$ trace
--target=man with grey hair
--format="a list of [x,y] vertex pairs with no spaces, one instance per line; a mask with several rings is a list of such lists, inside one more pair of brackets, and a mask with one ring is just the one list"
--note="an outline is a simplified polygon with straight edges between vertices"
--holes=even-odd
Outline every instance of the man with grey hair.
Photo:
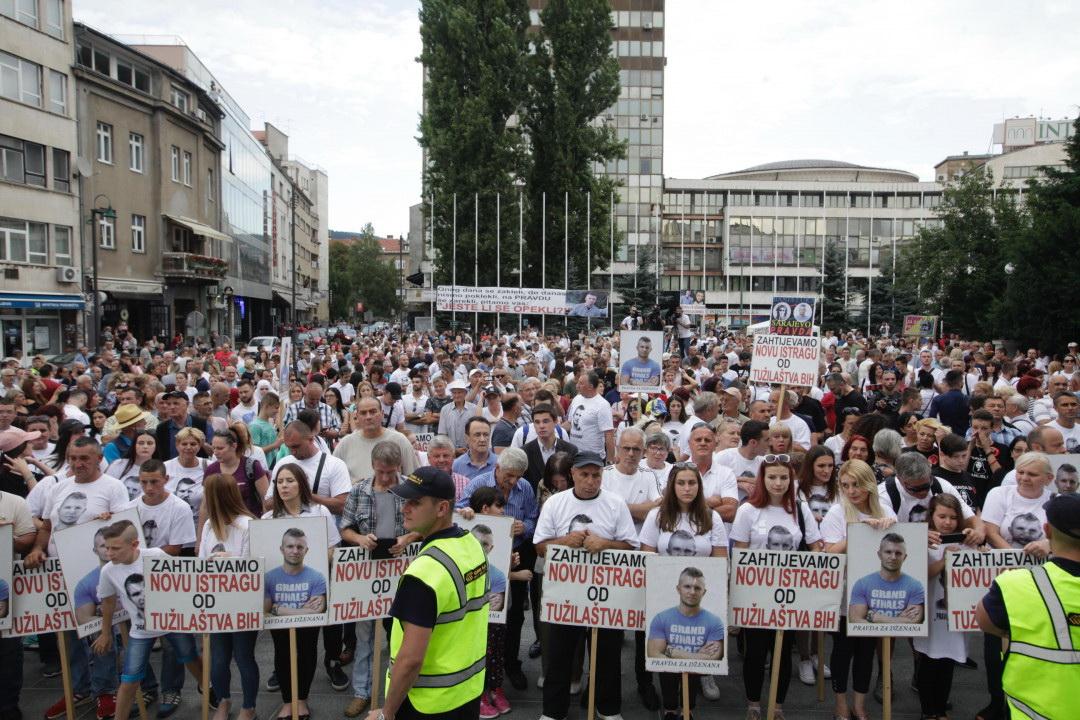
[[454,472],[452,467],[455,456],[455,448],[451,439],[445,435],[435,435],[428,444],[427,457],[427,465],[438,468],[451,475],[455,485],[456,499],[460,500],[464,496],[464,492],[469,480],[467,476]]
[[[523,477],[530,463],[525,451],[519,448],[507,447],[498,457],[494,471],[478,475],[471,479],[455,506],[460,509],[469,506],[469,499],[475,490],[482,487],[494,487],[505,500],[504,515],[512,518],[513,550],[519,554],[519,567],[530,568],[535,564],[536,555],[532,540],[539,511],[539,507],[532,485]],[[505,672],[513,687],[518,690],[526,689],[527,681],[522,671],[519,650],[525,603],[528,596],[528,582],[511,580],[510,585],[510,605],[506,621]]]
[[1020,431],[1025,436],[1035,429],[1035,424],[1028,415],[1029,405],[1029,401],[1027,397],[1019,393],[1015,393],[1005,398],[1005,413],[1004,420]]
[[[880,502],[892,508],[896,514],[898,522],[926,522],[930,498],[934,495],[945,493],[957,497],[963,512],[962,530],[965,537],[965,544],[976,548],[985,541],[985,529],[982,521],[964,500],[954,486],[947,480],[933,477],[931,464],[921,453],[910,451],[901,454],[895,464],[895,477],[886,478],[879,486]],[[935,530],[929,530],[930,545],[938,545],[941,537]]]
[[693,428],[703,422],[712,426],[720,411],[720,400],[717,394],[708,391],[699,393],[692,403],[693,415],[688,418],[679,434],[678,446],[676,454],[680,460],[684,460],[690,456],[689,442],[690,434]]

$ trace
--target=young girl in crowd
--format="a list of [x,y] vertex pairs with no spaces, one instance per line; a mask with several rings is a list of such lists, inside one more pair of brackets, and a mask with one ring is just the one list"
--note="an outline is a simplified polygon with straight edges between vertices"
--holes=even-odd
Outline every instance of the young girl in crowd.
[[[821,550],[821,539],[816,522],[806,503],[798,502],[796,477],[787,454],[769,454],[764,456],[753,490],[745,503],[738,508],[730,536],[736,548],[788,550]],[[745,638],[745,653],[743,659],[743,673],[745,697],[748,703],[747,720],[760,720],[762,713],[760,701],[765,672],[765,660],[774,643],[774,629],[744,628],[740,632]],[[784,720],[782,707],[790,680],[793,633],[785,633],[781,652],[775,717]]]
[[[839,501],[837,494],[836,465],[833,453],[829,448],[823,445],[815,445],[805,454],[799,472],[799,499],[807,504],[819,525],[830,508]],[[796,632],[797,647],[800,657],[798,672],[800,681],[807,685],[814,685],[817,660],[812,645],[818,634],[811,632]],[[831,669],[826,665],[824,669],[825,678],[831,678]]]
[[[246,508],[234,477],[219,472],[208,475],[204,480],[203,508],[206,518],[202,531],[198,554],[199,558],[220,557],[250,557],[249,526],[253,516]],[[230,713],[231,662],[235,660],[240,673],[242,692],[242,708],[238,716],[238,720],[254,720],[259,681],[259,669],[255,659],[255,646],[258,630],[215,633],[211,637],[211,684],[219,701],[213,720],[228,720]]]
[[130,501],[136,499],[142,492],[139,480],[139,470],[143,462],[155,457],[156,443],[154,434],[144,431],[136,435],[131,445],[125,453],[123,457],[111,463],[106,470],[106,474],[120,480],[124,485]]
[[[887,528],[896,523],[896,516],[890,507],[879,502],[878,486],[872,468],[862,460],[848,460],[838,471],[840,502],[830,508],[821,524],[821,533],[826,552],[844,554],[847,549],[847,534],[848,522],[863,522],[879,530]],[[834,718],[867,720],[865,698],[870,689],[877,639],[872,637],[847,637],[845,618],[841,617],[838,630],[833,633],[833,646],[830,662],[832,673],[832,684],[835,698]],[[852,675],[853,693],[853,709],[849,711],[847,692],[847,682],[849,671]],[[841,615],[845,614],[846,598],[841,603]]]
[[[914,638],[913,643],[916,654],[916,678],[923,720],[947,720],[947,706],[952,684],[954,666],[966,662],[967,654],[965,633],[949,631],[948,626],[944,580],[946,553],[964,551],[962,544],[938,544],[928,549],[928,581],[927,614],[929,621],[928,636]],[[951,495],[943,493],[931,497],[928,508],[928,529],[942,536],[958,532],[962,529],[963,515],[959,500]]]

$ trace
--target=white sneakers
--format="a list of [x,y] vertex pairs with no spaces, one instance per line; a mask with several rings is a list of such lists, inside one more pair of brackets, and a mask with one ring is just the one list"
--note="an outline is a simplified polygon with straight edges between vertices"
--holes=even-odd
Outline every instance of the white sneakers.
[[[817,656],[813,656],[807,660],[802,660],[798,662],[798,672],[800,681],[807,685],[813,685],[816,681]],[[831,670],[827,664],[824,667],[824,679],[831,679]]]
[[702,693],[706,699],[714,701],[720,699],[720,691],[718,686],[714,677],[710,675],[705,675],[701,677],[701,689]]

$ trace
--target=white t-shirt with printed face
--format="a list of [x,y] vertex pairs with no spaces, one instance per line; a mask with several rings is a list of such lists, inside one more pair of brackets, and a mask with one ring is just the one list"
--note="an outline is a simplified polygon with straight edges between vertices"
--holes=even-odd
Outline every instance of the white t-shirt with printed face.
[[190,468],[180,465],[179,458],[175,458],[165,463],[167,478],[166,489],[172,494],[189,506],[194,523],[197,523],[203,495],[203,481],[205,473],[205,467],[210,463],[204,458],[198,458],[195,466]]
[[[748,460],[741,455],[738,448],[729,448],[714,454],[713,465],[721,465],[731,469],[737,480],[756,479],[763,457],[758,456]],[[746,498],[746,494],[738,488],[738,500],[742,503]]]
[[984,503],[981,516],[984,522],[997,525],[1002,538],[1016,549],[1021,549],[1030,542],[1046,539],[1043,526],[1047,521],[1043,506],[1053,495],[1051,488],[1047,486],[1041,496],[1034,499],[1026,498],[1020,494],[1018,487],[1014,485],[994,488],[989,491]]
[[[932,496],[929,492],[921,498],[910,495],[905,489],[902,483],[897,478],[896,485],[900,495],[901,505],[896,514],[898,522],[925,522],[927,518],[928,505]],[[946,480],[937,479],[943,492],[952,495],[958,499],[961,505],[965,520],[974,516],[974,512],[966,503],[954,486]],[[889,497],[886,482],[878,485],[879,493],[879,499],[882,505],[892,509],[892,504]]]
[[56,485],[47,499],[43,517],[48,519],[52,525],[52,534],[49,545],[49,556],[55,556],[55,544],[54,540],[56,532],[88,521],[106,512],[112,513],[118,511],[128,504],[128,494],[123,484],[113,477],[103,475],[91,483],[76,483],[73,478],[66,479]]
[[710,556],[714,548],[727,548],[728,538],[724,523],[717,512],[711,511],[712,527],[710,531],[701,533],[692,525],[687,514],[680,514],[675,526],[675,531],[661,531],[659,527],[659,518],[660,508],[653,508],[646,517],[639,534],[639,543],[656,548],[658,555],[693,555],[703,557]]
[[572,401],[566,416],[570,426],[570,440],[581,452],[590,451],[597,453],[603,457],[606,453],[606,432],[614,429],[611,407],[605,399],[599,395],[588,398],[578,395]]
[[542,506],[534,533],[534,543],[539,543],[563,536],[572,531],[588,529],[592,533],[606,539],[627,542],[634,548],[638,547],[637,532],[625,501],[615,494],[602,488],[595,498],[587,499],[578,498],[572,488],[553,494]]
[[[842,503],[836,503],[828,511],[819,526],[821,537],[826,546],[846,540],[847,536],[848,526],[844,508]],[[889,506],[882,504],[881,508],[883,517],[890,518],[896,518],[895,514]],[[858,512],[858,521],[869,519],[873,516],[860,512]]]
[[[321,497],[330,498],[349,493],[353,487],[348,467],[344,461],[328,453],[315,452],[311,457],[301,460],[292,455],[287,455],[276,463],[272,476],[265,495],[265,500],[273,497],[274,484],[278,473],[283,466],[292,463],[298,464],[305,472],[309,486],[314,494]],[[325,457],[325,461],[316,491],[315,484],[321,457]]]
[[[167,553],[157,548],[140,548],[138,555],[131,564],[117,564],[110,561],[101,567],[97,591],[101,599],[115,596],[121,606],[128,614],[131,623],[130,634],[132,638],[151,638],[160,636],[166,633],[147,631],[145,620],[145,602],[147,586],[144,575],[144,557],[164,557]],[[128,578],[133,578],[134,582],[128,582]]]
[[[802,534],[797,519],[782,507],[771,505],[759,509],[748,503],[744,503],[738,509],[729,538],[737,542],[747,542],[752,549],[784,550],[791,551],[797,550],[802,539]],[[800,501],[799,506],[802,513],[805,527],[807,544],[812,544],[822,539],[817,524],[807,505]]]
[[1058,430],[1062,434],[1067,453],[1073,454],[1080,453],[1080,423],[1074,421],[1073,428],[1065,428],[1055,419],[1046,424],[1047,426]]
[[663,468],[655,469],[650,467],[644,461],[639,465],[639,470],[644,473],[648,473],[653,479],[656,489],[657,498],[662,496],[671,474],[672,464],[665,461]]
[[157,505],[147,505],[143,495],[129,503],[126,509],[133,508],[137,510],[142,527],[146,548],[161,548],[171,544],[183,547],[193,547],[196,539],[195,522],[188,504],[171,493],[166,496],[165,500]]
[[[660,497],[656,487],[655,477],[649,472],[640,470],[631,475],[624,474],[618,470],[616,466],[612,465],[604,468],[602,478],[602,489],[611,492],[624,500],[627,505],[654,501]],[[635,521],[635,529],[640,532],[642,523]]]
[[[930,625],[928,636],[912,638],[915,650],[932,658],[939,659],[947,658],[962,664],[967,658],[967,633],[950,631],[948,627],[947,602],[944,584],[945,569],[940,574],[928,580],[926,611]],[[928,563],[933,563],[941,560],[945,551],[945,545],[928,548]]]
[[249,527],[251,518],[245,515],[236,517],[227,528],[226,536],[220,538],[215,535],[212,525],[208,519],[203,527],[198,553],[198,557],[203,558],[211,557],[216,553],[222,552],[231,557],[249,557]]

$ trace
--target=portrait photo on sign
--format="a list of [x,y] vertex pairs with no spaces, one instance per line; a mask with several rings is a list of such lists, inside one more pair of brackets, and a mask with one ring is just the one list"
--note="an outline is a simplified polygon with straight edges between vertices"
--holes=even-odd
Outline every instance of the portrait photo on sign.
[[13,569],[12,559],[13,555],[13,524],[0,525],[0,558],[4,559],[0,561],[0,630],[7,630],[11,628],[12,617]]
[[727,559],[717,557],[681,557],[650,554],[646,559],[645,627],[646,635],[646,670],[662,672],[685,672],[715,675],[728,673],[728,653],[726,620],[728,616],[727,591]]
[[[98,592],[100,569],[109,561],[103,531],[106,527],[122,520],[127,520],[133,523],[138,534],[140,548],[146,547],[144,534],[137,510],[130,509],[111,514],[110,521],[93,520],[60,530],[53,536],[73,611],[76,619],[78,637],[85,637],[101,630],[101,604]],[[113,625],[128,619],[128,615],[118,604],[113,616]]]
[[847,582],[848,591],[847,610],[848,634],[852,636],[926,636],[927,630],[927,525],[923,523],[899,523],[885,530],[877,530],[863,523],[853,523],[848,525]]
[[264,591],[263,626],[268,629],[276,628],[318,626],[326,624],[327,612],[329,567],[326,520],[322,516],[264,519],[250,523],[250,556],[264,558]]
[[455,521],[458,526],[470,531],[479,542],[487,555],[489,583],[489,622],[505,623],[509,600],[509,591],[508,578],[511,566],[512,546],[512,533],[513,517],[478,514],[471,520],[467,520],[455,514]]
[[625,330],[620,332],[620,360],[618,380],[618,388],[620,392],[640,392],[659,393],[661,388],[662,362],[664,343],[664,334],[660,331],[631,331]]
[[1054,474],[1054,479],[1050,491],[1056,494],[1073,493],[1080,492],[1080,453],[1058,455],[1048,455]]
[[592,290],[567,290],[566,297],[567,316],[571,317],[588,318],[608,318],[608,292]]

